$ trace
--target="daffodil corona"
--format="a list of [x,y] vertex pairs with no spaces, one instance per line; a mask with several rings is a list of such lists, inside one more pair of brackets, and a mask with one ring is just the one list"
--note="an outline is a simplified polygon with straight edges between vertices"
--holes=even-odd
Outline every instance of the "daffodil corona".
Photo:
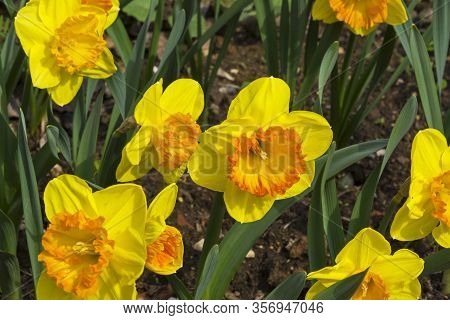
[[140,126],[138,131],[122,151],[122,158],[116,172],[117,181],[131,181],[146,175],[153,167],[163,175],[166,182],[171,183],[177,181],[184,172],[188,161],[198,146],[198,138],[201,133],[200,126],[195,122],[203,111],[204,99],[202,88],[196,81],[189,79],[179,79],[170,84],[163,93],[162,80],[156,83],[150,87],[136,107],[134,115],[136,121]]
[[408,19],[406,10],[403,4],[402,0],[316,0],[313,6],[312,15],[315,20],[321,20],[327,23],[332,23],[341,21],[348,25],[354,34],[362,35],[366,35],[374,30],[379,24],[386,23],[392,25],[397,25],[405,23]]
[[197,184],[219,192],[224,192],[224,199],[228,211],[233,218],[240,222],[252,222],[261,219],[268,211],[276,200],[292,197],[299,194],[311,185],[315,172],[315,159],[322,155],[330,146],[332,139],[332,132],[329,124],[323,117],[313,112],[301,111],[289,112],[290,89],[283,80],[271,77],[256,80],[243,89],[231,103],[226,121],[219,125],[212,127],[201,136],[199,147],[190,161],[188,166],[191,177]]
[[64,1],[54,0],[32,0],[16,14],[15,25],[16,33],[29,60],[29,66],[33,85],[38,88],[47,89],[54,102],[62,107],[72,101],[82,84],[84,76],[92,78],[109,78],[116,70],[113,57],[107,46],[103,36],[104,30],[116,19],[119,8],[119,0],[68,0]]
[[436,241],[443,247],[450,248],[450,149],[443,134],[434,129],[427,129],[421,131],[415,136],[412,147],[411,158],[411,183],[409,191],[409,196],[407,200],[397,213],[391,226],[391,236],[395,239],[406,241],[410,241],[420,239],[425,237],[431,233]]
[[399,250],[392,255],[390,245],[381,234],[370,228],[367,228],[360,231],[341,251],[336,258],[336,265],[328,267],[309,273],[307,279],[312,280],[317,280],[306,294],[306,299],[313,299],[324,290],[339,281],[361,272],[367,270],[366,276],[360,286],[354,294],[352,299],[357,300],[415,300],[419,298],[421,293],[421,287],[417,277],[422,273],[424,266],[424,261],[417,256],[414,252],[406,249]]
[[136,299],[135,281],[142,273],[146,257],[144,235],[146,211],[146,197],[141,187],[133,184],[116,185],[94,193],[84,181],[72,175],[63,175],[50,181],[45,190],[44,197],[46,215],[50,223],[42,238],[43,249],[38,258],[43,264],[46,270],[40,276],[37,288],[37,299]]
[[175,184],[171,184],[161,191],[152,202],[148,209],[146,226],[145,227],[145,240],[147,244],[147,253],[146,268],[151,271],[163,275],[167,275],[174,274],[183,264],[183,259],[184,247],[181,233],[177,228],[166,225],[165,220],[169,217],[173,210],[176,203],[178,188]]

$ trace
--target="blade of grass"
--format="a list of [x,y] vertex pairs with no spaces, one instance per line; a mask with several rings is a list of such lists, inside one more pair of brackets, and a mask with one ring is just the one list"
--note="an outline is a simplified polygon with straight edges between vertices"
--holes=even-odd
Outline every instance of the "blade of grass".
[[442,83],[444,75],[445,67],[447,60],[447,55],[449,46],[450,36],[450,0],[445,0],[441,1],[433,1],[433,17],[432,21],[433,31],[433,38],[435,58],[436,68],[437,84],[440,94],[442,90]]

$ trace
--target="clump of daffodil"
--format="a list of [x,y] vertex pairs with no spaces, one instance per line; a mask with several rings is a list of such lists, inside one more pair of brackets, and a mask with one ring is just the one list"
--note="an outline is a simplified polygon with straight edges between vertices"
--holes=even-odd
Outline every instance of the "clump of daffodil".
[[406,249],[397,250],[392,256],[390,245],[381,234],[370,228],[367,228],[360,231],[340,252],[337,256],[335,266],[327,267],[317,271],[309,273],[307,279],[312,280],[317,280],[306,294],[306,299],[313,299],[322,291],[339,281],[366,270],[368,270],[360,286],[354,294],[352,300],[414,300],[419,298],[421,293],[421,287],[417,277],[422,273],[424,266],[424,262],[418,255],[411,251]]
[[144,232],[147,205],[145,194],[140,186],[132,184],[115,185],[93,193],[90,187],[77,176],[63,175],[50,181],[44,192],[45,213],[50,223],[42,238],[43,249],[38,258],[43,264],[45,268],[39,279],[37,289],[37,298],[46,300],[61,299],[136,299],[135,282],[143,272],[146,255]]
[[200,145],[188,165],[190,174],[195,183],[210,189],[224,193],[224,200],[229,214],[240,223],[251,222],[262,219],[276,200],[292,197],[301,193],[310,186],[315,174],[315,160],[329,148],[332,140],[332,133],[329,123],[321,116],[313,112],[303,111],[289,112],[290,89],[283,80],[271,77],[256,80],[243,89],[231,103],[226,120],[221,124],[210,128],[200,137]]
[[366,35],[373,31],[379,24],[386,23],[392,25],[397,25],[405,23],[408,19],[406,10],[403,4],[402,0],[316,0],[313,5],[312,14],[314,20],[321,20],[328,24],[340,21],[344,22],[355,34],[362,35]]
[[83,77],[97,78],[107,78],[117,71],[113,57],[107,46],[103,36],[105,28],[117,18],[118,0],[67,0],[63,1],[51,0],[30,0],[17,14],[15,21],[15,29],[22,46],[29,59],[29,66],[33,85],[38,88],[46,89],[55,103],[61,106],[65,105],[72,101],[83,83]]
[[446,248],[450,248],[450,149],[447,143],[445,136],[437,130],[433,129],[427,129],[421,131],[415,136],[412,147],[411,158],[411,183],[409,191],[409,196],[407,200],[397,213],[391,226],[391,236],[395,239],[406,241],[410,241],[420,239],[425,237],[431,233],[438,244]]
[[145,175],[153,168],[160,172],[167,183],[176,182],[184,172],[188,161],[198,146],[198,140],[201,130],[196,121],[202,112],[204,105],[204,97],[202,89],[198,82],[190,79],[179,79],[170,84],[163,93],[162,80],[156,83],[149,88],[135,108],[134,117],[140,128],[123,150],[121,161],[116,172],[116,179],[123,182],[135,180]]
[[148,208],[146,225],[145,226],[145,239],[147,246],[147,253],[146,268],[151,271],[161,275],[169,275],[174,273],[183,266],[183,261],[184,247],[181,233],[177,228],[167,225],[165,221],[172,213],[176,203],[177,198],[178,188],[176,184],[170,184],[157,195]]

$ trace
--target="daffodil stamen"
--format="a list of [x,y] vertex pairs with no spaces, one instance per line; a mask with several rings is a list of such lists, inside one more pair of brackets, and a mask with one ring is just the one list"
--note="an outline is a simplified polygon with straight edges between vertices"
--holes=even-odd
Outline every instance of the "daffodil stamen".
[[154,143],[158,158],[158,166],[170,171],[176,169],[189,160],[198,145],[198,138],[201,133],[200,127],[192,118],[189,114],[175,113],[167,118],[164,123],[161,131],[156,133],[156,138]]
[[83,298],[96,293],[98,285],[98,279],[101,273],[108,265],[114,249],[114,241],[108,239],[107,231],[103,227],[104,219],[100,217],[93,219],[89,218],[82,212],[78,212],[74,214],[61,213],[57,215],[43,236],[43,246],[44,250],[39,256],[39,261],[43,262],[46,268],[48,276],[54,279],[59,287],[80,297]]
[[284,129],[280,127],[271,127],[266,130],[259,129],[249,137],[245,134],[233,140],[234,152],[228,157],[229,173],[229,179],[238,187],[242,190],[261,197],[267,195],[274,196],[282,194],[299,180],[301,174],[305,172],[305,162],[301,147],[302,143],[300,138],[294,129]]
[[388,291],[384,282],[381,277],[374,273],[368,272],[360,286],[355,293],[352,298],[352,300],[388,300],[389,296]]
[[56,30],[53,42],[51,46],[51,51],[55,58],[58,66],[62,68],[67,72],[72,75],[85,68],[89,69],[94,67],[107,44],[102,36],[96,32],[97,21],[94,14],[91,15],[70,17]]
[[450,213],[447,207],[447,204],[450,203],[450,171],[448,171],[443,174],[433,179],[431,186],[431,198],[434,205],[435,209],[433,216],[438,219],[443,223],[450,227]]
[[183,247],[181,234],[179,230],[170,226],[166,226],[162,234],[154,241],[147,246],[147,259],[146,266],[149,270],[156,271],[164,269],[172,269],[181,267],[180,263],[182,263],[182,247]]

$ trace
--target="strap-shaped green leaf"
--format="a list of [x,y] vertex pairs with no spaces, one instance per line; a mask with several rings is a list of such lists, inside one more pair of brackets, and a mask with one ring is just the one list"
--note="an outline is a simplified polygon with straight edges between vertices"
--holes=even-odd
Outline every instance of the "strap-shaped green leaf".
[[304,287],[306,280],[306,272],[296,272],[288,277],[281,283],[271,292],[264,298],[267,300],[294,300],[298,299]]

